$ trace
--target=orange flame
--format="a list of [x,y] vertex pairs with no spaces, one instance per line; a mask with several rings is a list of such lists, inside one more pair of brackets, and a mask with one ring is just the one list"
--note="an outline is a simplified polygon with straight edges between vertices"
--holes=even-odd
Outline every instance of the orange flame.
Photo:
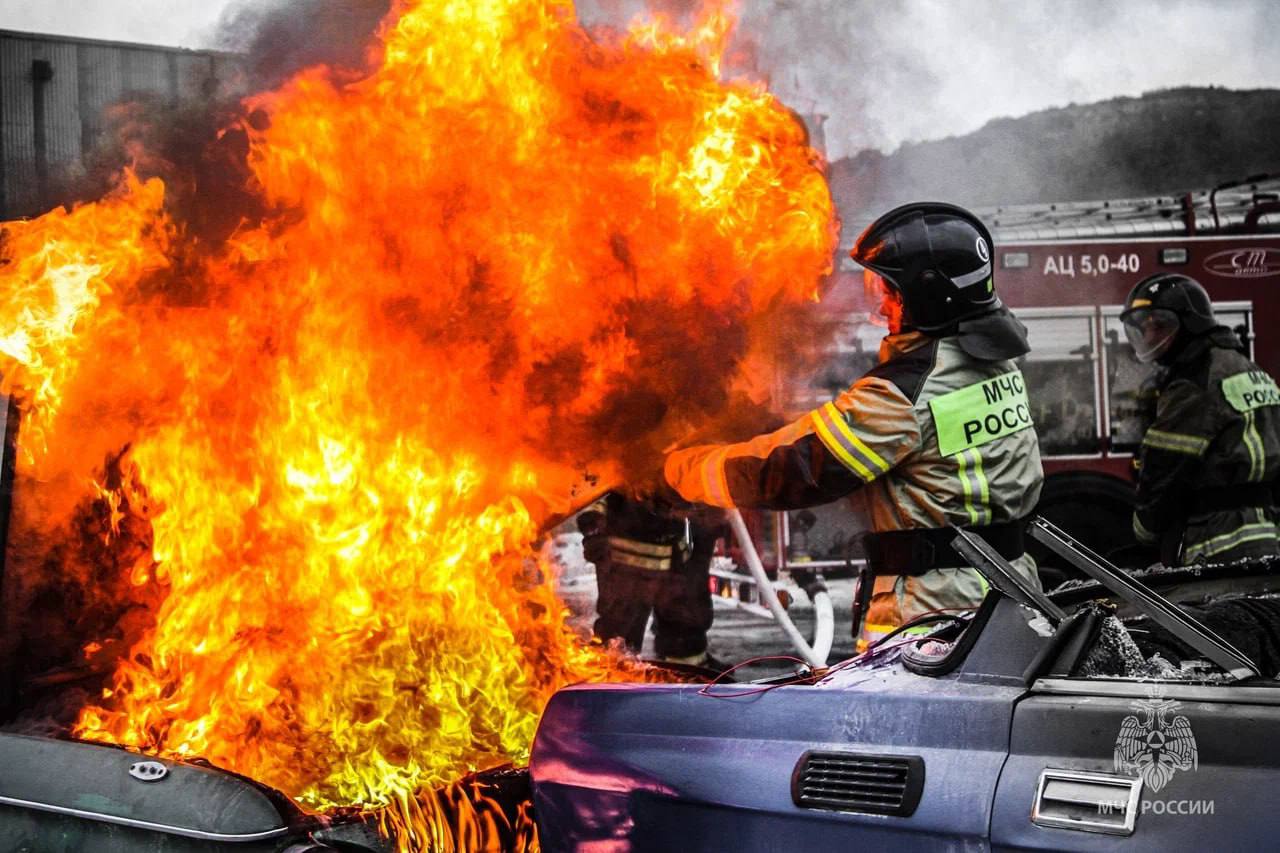
[[[611,479],[659,466],[658,450],[724,406],[729,382],[778,345],[775,323],[787,307],[809,301],[835,250],[835,219],[819,156],[808,147],[802,125],[758,83],[719,81],[716,61],[730,27],[717,7],[688,35],[651,22],[624,36],[582,30],[568,0],[404,0],[384,23],[366,75],[353,81],[318,67],[246,102],[252,192],[270,211],[213,245],[163,209],[163,183],[126,175],[117,194],[100,202],[4,226],[0,349],[12,362],[5,383],[24,394],[24,459],[16,524],[26,541],[57,538],[81,497],[103,496],[110,544],[135,517],[151,531],[146,557],[128,564],[129,583],[154,596],[153,622],[121,660],[100,705],[81,711],[77,734],[174,756],[199,756],[277,787],[315,807],[411,803],[414,792],[526,754],[543,703],[563,683],[615,673],[618,664],[573,640],[546,576],[526,555],[548,515],[563,508],[584,468]],[[99,476],[103,458],[128,447],[110,484]]]

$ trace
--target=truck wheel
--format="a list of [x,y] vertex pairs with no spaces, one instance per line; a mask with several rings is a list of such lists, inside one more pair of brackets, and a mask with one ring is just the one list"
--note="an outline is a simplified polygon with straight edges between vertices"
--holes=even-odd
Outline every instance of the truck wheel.
[[[1070,471],[1052,474],[1046,477],[1040,500],[1033,513],[1044,517],[1090,548],[1109,559],[1133,555],[1132,513],[1135,501],[1135,490],[1131,484],[1117,476],[1091,471]],[[1065,580],[1084,576],[1059,557],[1028,537],[1026,541],[1027,549],[1037,562],[1042,583],[1046,589],[1051,589]]]

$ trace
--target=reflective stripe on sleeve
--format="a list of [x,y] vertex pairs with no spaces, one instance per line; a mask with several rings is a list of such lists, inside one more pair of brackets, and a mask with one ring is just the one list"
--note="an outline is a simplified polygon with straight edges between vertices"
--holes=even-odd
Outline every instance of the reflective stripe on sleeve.
[[1261,482],[1265,474],[1265,450],[1260,436],[1256,428],[1256,415],[1255,411],[1249,411],[1244,416],[1243,440],[1250,457],[1250,470],[1248,476],[1248,482]]
[[972,524],[977,524],[977,516],[973,504],[973,487],[969,478],[966,466],[967,454],[962,452],[955,457],[958,465],[958,475],[961,483],[964,500],[964,507]]
[[811,413],[816,433],[822,443],[845,465],[868,483],[889,470],[889,464],[858,438],[848,425],[843,414],[834,403],[828,403]]
[[1132,517],[1132,525],[1135,536],[1140,543],[1147,544],[1153,543],[1158,540],[1156,534],[1146,528],[1141,521],[1137,513],[1134,513]]
[[1176,453],[1198,457],[1203,455],[1207,448],[1209,443],[1207,439],[1197,436],[1164,431],[1151,428],[1146,433],[1142,441],[1143,445]]
[[976,447],[961,452],[955,456],[958,466],[958,474],[961,484],[965,510],[968,514],[971,523],[976,525],[991,523],[992,513],[990,507],[989,486],[983,470],[981,453]]
[[1263,540],[1277,540],[1278,532],[1275,524],[1268,522],[1243,525],[1230,533],[1221,535],[1186,547],[1184,557],[1187,561],[1211,557],[1228,551],[1247,542]]
[[704,493],[707,497],[707,504],[724,508],[733,508],[734,506],[730,497],[724,468],[724,464],[728,450],[728,446],[717,449],[708,454],[701,465],[701,476]]
[[610,536],[609,540],[611,560],[614,565],[623,565],[638,569],[654,571],[669,571],[672,564],[673,546],[640,541],[618,536]]
[[973,471],[979,487],[978,494],[980,507],[981,523],[990,524],[992,520],[992,514],[990,503],[989,485],[983,468],[981,451],[976,447],[972,449],[974,466]]
[[611,556],[611,560],[614,565],[623,565],[644,570],[659,571],[668,571],[672,567],[670,558],[659,559],[644,557],[624,552],[614,551]]
[[673,546],[649,543],[617,536],[610,536],[608,540],[611,548],[620,548],[634,553],[657,557],[671,557]]

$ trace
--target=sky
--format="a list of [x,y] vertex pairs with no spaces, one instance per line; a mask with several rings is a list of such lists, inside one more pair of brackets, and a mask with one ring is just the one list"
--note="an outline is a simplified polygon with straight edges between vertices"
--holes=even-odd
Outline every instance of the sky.
[[[774,91],[800,112],[826,115],[827,151],[833,160],[870,146],[888,152],[902,144],[971,132],[994,118],[1181,85],[1215,85],[1233,88],[1280,87],[1280,62],[1275,62],[1280,26],[1273,0],[741,0],[740,36],[754,57],[755,73],[768,78]],[[192,47],[218,45],[219,24],[232,6],[279,3],[287,0],[0,0],[0,28]],[[579,0],[580,13],[587,21],[624,23],[648,3],[684,9],[698,0]]]

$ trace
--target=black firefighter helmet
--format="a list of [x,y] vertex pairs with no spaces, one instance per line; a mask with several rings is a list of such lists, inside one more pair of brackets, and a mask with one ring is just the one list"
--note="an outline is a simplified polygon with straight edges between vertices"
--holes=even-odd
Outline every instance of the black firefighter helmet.
[[1196,280],[1184,275],[1172,273],[1157,273],[1142,280],[1129,292],[1121,317],[1128,339],[1138,360],[1143,363],[1171,359],[1186,340],[1209,332],[1218,325],[1207,292]]
[[904,326],[937,337],[956,335],[962,348],[974,357],[989,360],[1011,359],[1029,351],[1025,329],[1002,304],[994,289],[993,243],[989,231],[977,217],[959,206],[938,202],[917,202],[895,208],[878,218],[858,237],[850,257],[877,274],[902,297]]

